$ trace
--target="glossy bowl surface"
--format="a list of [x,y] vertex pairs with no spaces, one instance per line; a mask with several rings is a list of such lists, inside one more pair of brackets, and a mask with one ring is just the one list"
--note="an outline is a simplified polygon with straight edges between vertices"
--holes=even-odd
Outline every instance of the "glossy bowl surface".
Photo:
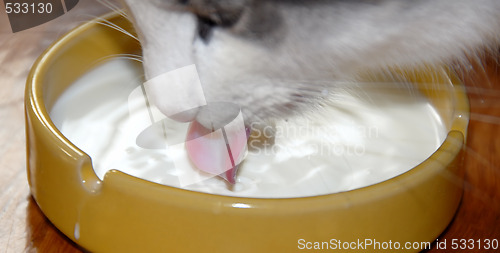
[[[25,99],[28,177],[32,194],[43,212],[53,224],[72,240],[93,252],[293,252],[316,246],[334,248],[339,246],[338,242],[360,242],[399,243],[402,249],[406,243],[433,242],[452,220],[461,199],[463,186],[462,151],[466,135],[469,113],[468,102],[463,88],[452,75],[440,69],[427,68],[411,71],[410,80],[432,101],[449,129],[448,136],[440,148],[429,158],[408,172],[379,184],[347,192],[311,197],[280,199],[264,199],[221,196],[189,191],[148,182],[117,171],[110,171],[101,182],[94,173],[90,157],[66,139],[53,124],[48,113],[62,92],[77,79],[103,58],[118,54],[137,53],[141,49],[139,43],[122,33],[90,21],[75,29],[52,45],[36,62],[28,78]],[[128,30],[133,30],[129,22],[114,13],[104,18]],[[376,247],[365,245],[365,250],[356,246],[352,252],[377,252]],[[420,250],[410,249],[406,252],[416,252]]]

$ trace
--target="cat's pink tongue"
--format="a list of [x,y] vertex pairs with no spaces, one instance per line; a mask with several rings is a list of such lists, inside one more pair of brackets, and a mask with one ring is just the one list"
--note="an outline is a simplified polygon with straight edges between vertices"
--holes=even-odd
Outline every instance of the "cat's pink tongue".
[[186,143],[186,147],[189,158],[195,165],[199,169],[210,174],[220,176],[233,185],[236,181],[236,173],[239,165],[243,159],[247,149],[247,142],[248,130],[240,126],[230,124],[219,129],[212,130],[206,128],[197,121],[192,121],[190,125],[187,136]]

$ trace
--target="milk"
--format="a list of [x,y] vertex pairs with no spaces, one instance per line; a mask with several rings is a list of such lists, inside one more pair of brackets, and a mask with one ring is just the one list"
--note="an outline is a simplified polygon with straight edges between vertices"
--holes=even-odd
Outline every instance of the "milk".
[[[167,119],[148,104],[140,87],[143,82],[140,64],[124,59],[115,59],[99,66],[82,77],[63,93],[54,106],[50,114],[52,120],[65,137],[90,156],[97,176],[102,179],[108,170],[115,169],[139,178],[161,184],[208,193],[233,196],[265,198],[282,198],[312,196],[335,193],[360,188],[381,182],[406,172],[430,156],[443,143],[447,132],[437,112],[425,97],[406,85],[377,83],[363,84],[347,84],[336,92],[334,99],[321,109],[308,114],[277,121],[273,126],[255,129],[253,135],[268,135],[269,138],[249,139],[249,152],[239,168],[236,185],[232,186],[219,177],[206,177],[201,181],[186,185],[180,179],[181,169],[191,165],[182,144],[189,124],[175,122]],[[152,147],[137,144],[137,137],[154,123],[162,125],[162,132],[152,140]],[[267,145],[261,142],[268,139]]]

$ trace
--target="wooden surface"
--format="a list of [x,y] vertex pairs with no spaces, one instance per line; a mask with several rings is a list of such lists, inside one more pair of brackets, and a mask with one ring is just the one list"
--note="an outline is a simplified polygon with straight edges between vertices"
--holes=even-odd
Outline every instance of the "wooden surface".
[[[0,9],[0,151],[0,252],[82,252],[79,248],[62,234],[46,219],[30,196],[26,176],[24,121],[23,109],[24,83],[28,72],[36,57],[54,40],[76,24],[109,10],[90,0],[81,1],[76,8],[69,14],[36,28],[13,34],[10,29],[4,9]],[[466,179],[464,195],[460,208],[453,222],[438,240],[442,241],[447,240],[448,250],[437,249],[435,245],[429,252],[450,252],[452,239],[496,239],[500,240],[500,69],[495,59],[488,59],[485,69],[477,68],[466,77],[470,93],[472,112],[472,117],[466,154]],[[475,250],[467,250],[462,252],[494,252],[496,251],[477,250],[477,242]]]

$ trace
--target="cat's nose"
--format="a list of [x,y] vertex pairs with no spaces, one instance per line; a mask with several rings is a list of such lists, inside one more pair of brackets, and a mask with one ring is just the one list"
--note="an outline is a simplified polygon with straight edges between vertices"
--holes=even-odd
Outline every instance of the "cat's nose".
[[206,22],[209,22],[216,25],[224,27],[228,27],[234,25],[240,18],[245,8],[248,4],[249,0],[240,0],[224,1],[224,3],[219,3],[222,1],[210,0],[178,0],[178,3],[183,6]]
[[216,130],[214,129],[219,129],[231,123],[235,119],[237,118],[241,111],[239,106],[233,103],[225,102],[210,102],[206,105],[198,108],[197,113],[194,119],[206,128]]

